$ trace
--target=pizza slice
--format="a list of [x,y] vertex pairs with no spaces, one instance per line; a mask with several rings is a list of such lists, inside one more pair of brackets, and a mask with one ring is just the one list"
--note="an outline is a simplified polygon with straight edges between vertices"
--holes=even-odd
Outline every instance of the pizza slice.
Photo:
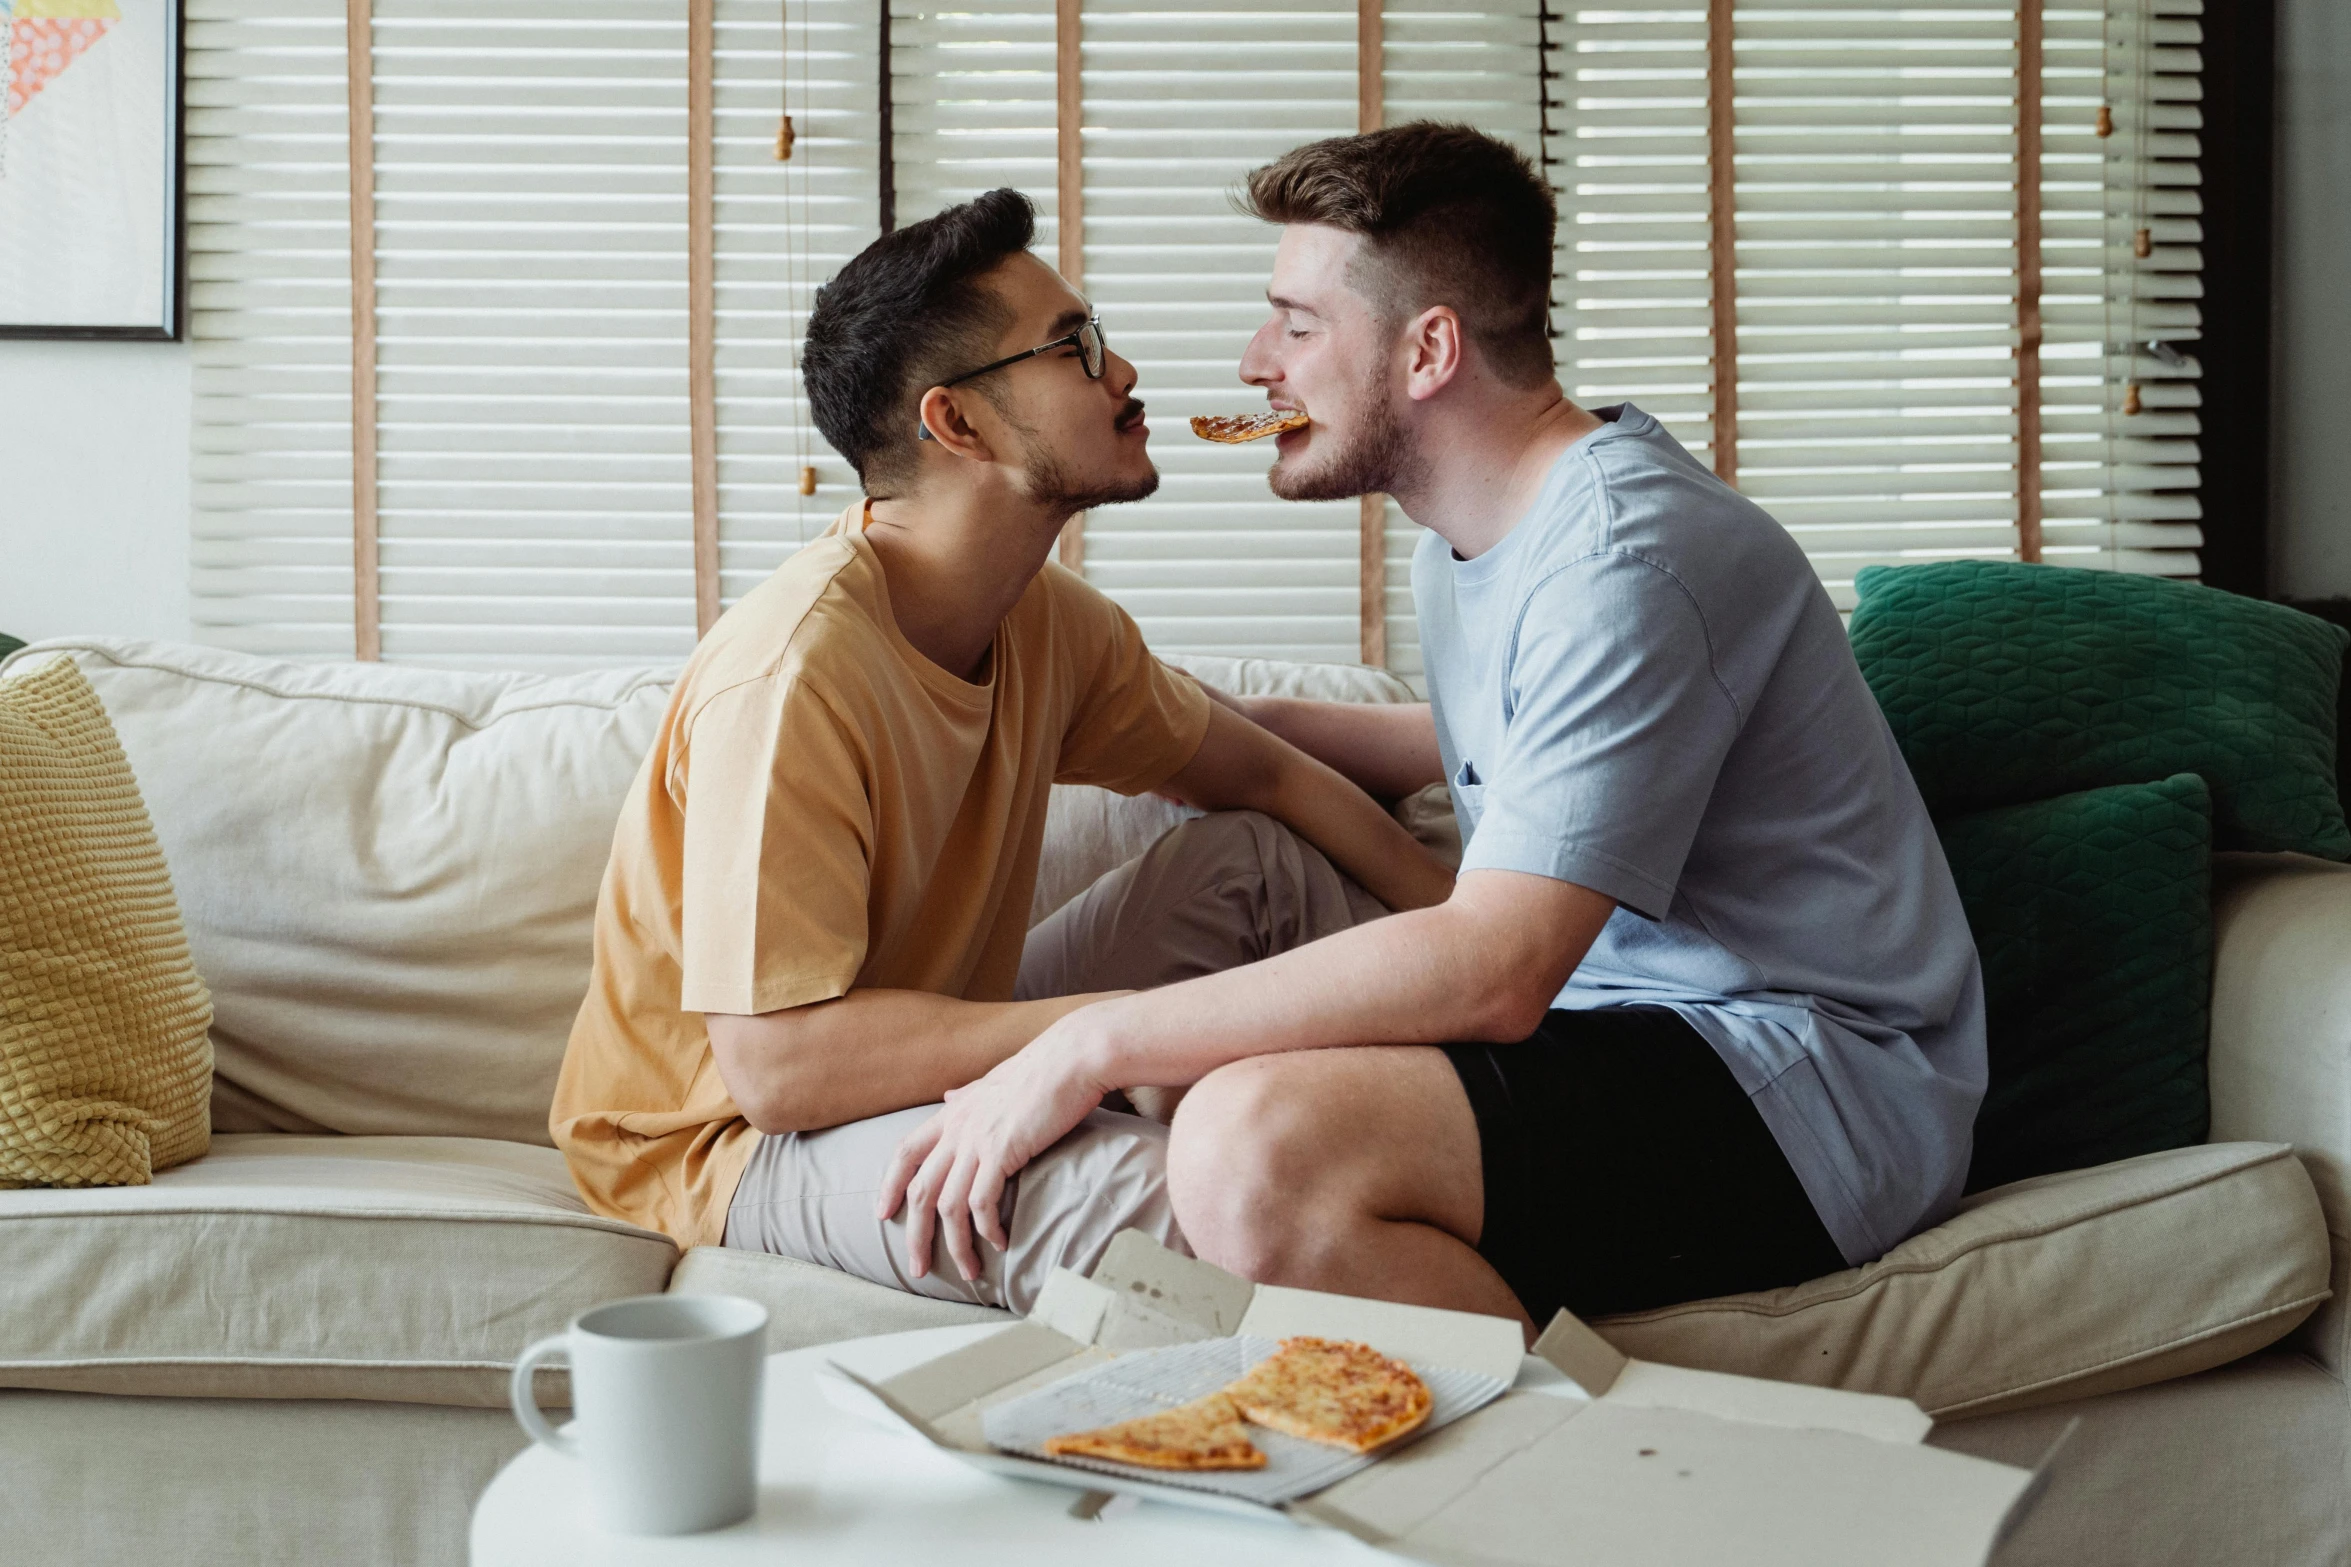
[[1225,1390],[1247,1420],[1285,1434],[1363,1453],[1416,1428],[1428,1418],[1434,1401],[1427,1385],[1410,1367],[1361,1343],[1295,1336]]
[[1311,421],[1304,411],[1271,409],[1257,414],[1229,416],[1193,416],[1189,421],[1193,433],[1199,438],[1227,444],[1243,443],[1305,427]]
[[1043,1444],[1048,1455],[1089,1457],[1149,1468],[1190,1471],[1256,1469],[1266,1467],[1266,1455],[1250,1441],[1234,1401],[1222,1392],[1165,1411],[1096,1429],[1051,1437]]

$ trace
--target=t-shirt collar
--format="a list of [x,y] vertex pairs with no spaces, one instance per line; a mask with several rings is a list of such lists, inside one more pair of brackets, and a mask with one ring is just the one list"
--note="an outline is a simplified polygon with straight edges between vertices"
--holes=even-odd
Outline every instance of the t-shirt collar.
[[1474,559],[1462,560],[1449,549],[1445,552],[1457,586],[1474,590],[1492,583],[1507,571],[1529,530],[1529,520],[1558,507],[1565,500],[1565,491],[1576,482],[1575,460],[1594,445],[1605,441],[1637,437],[1655,427],[1655,420],[1628,402],[1587,410],[1603,423],[1601,428],[1572,443],[1554,462],[1532,502],[1498,543]]

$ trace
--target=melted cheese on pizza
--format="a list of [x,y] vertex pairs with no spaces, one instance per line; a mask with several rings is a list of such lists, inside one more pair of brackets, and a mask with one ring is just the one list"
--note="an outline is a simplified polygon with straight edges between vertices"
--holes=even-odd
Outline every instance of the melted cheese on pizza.
[[1221,1392],[1163,1412],[1092,1430],[1051,1437],[1045,1444],[1046,1453],[1057,1456],[1082,1456],[1153,1468],[1180,1470],[1259,1469],[1266,1466],[1266,1455],[1250,1441],[1233,1399]]
[[1410,1367],[1360,1343],[1300,1337],[1285,1339],[1280,1350],[1225,1389],[1247,1420],[1285,1434],[1365,1453],[1419,1426],[1428,1418],[1433,1402],[1428,1386]]

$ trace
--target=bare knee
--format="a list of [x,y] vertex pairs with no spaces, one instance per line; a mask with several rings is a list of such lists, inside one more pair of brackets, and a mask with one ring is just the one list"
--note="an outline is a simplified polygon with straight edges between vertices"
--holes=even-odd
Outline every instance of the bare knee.
[[1178,1225],[1196,1256],[1257,1282],[1279,1282],[1311,1272],[1318,1238],[1333,1239],[1340,1228],[1328,1211],[1332,1197],[1320,1175],[1331,1167],[1315,1152],[1329,1132],[1291,1084],[1279,1058],[1256,1058],[1221,1068],[1200,1081],[1184,1098],[1173,1125],[1168,1157],[1168,1189]]

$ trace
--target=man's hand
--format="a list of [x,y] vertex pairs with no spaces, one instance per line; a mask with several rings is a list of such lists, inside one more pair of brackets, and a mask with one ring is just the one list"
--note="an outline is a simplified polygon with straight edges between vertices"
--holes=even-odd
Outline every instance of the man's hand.
[[1010,1177],[1080,1123],[1111,1089],[1082,1067],[1078,1041],[1084,1032],[1064,1019],[979,1079],[947,1093],[943,1109],[900,1144],[885,1177],[877,1218],[886,1221],[905,1205],[909,1270],[918,1279],[929,1272],[935,1238],[943,1242],[961,1277],[971,1281],[982,1271],[974,1231],[1002,1252],[1010,1244],[1000,1210]]

